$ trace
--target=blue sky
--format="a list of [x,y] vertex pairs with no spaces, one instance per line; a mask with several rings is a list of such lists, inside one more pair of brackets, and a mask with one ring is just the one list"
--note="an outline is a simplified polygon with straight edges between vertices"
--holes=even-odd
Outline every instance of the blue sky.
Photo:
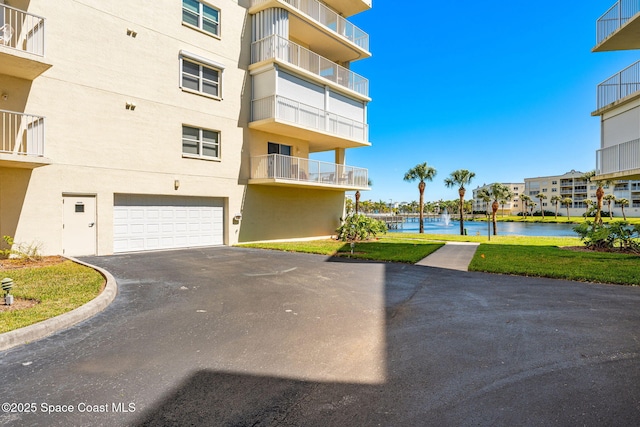
[[615,1],[563,2],[545,0],[518,2],[492,1],[436,2],[419,2],[423,7],[398,7],[395,0],[374,0],[372,9],[349,19],[370,35],[372,57],[352,64],[352,70],[370,79],[369,125],[372,147],[347,150],[347,164],[367,168],[373,184],[372,191],[363,193],[363,200],[409,201],[418,199],[417,183],[405,183],[402,178],[408,169],[425,161],[438,170],[434,181],[426,185],[425,200],[455,199],[458,190],[445,188],[443,181],[453,170],[464,168],[477,173],[469,189],[490,182],[523,182],[524,178],[562,174],[572,169],[587,171],[595,168],[595,151],[599,146],[599,118],[589,115],[595,109],[597,84],[640,59],[639,52],[590,53],[595,41],[595,22]]

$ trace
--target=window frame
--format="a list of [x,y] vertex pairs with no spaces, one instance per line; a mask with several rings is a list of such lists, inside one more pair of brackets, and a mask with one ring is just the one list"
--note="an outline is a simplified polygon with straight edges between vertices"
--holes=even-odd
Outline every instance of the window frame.
[[[211,61],[205,61],[181,52],[179,64],[180,71],[179,86],[182,91],[192,93],[218,100],[222,100],[222,79],[224,67]],[[186,86],[184,83],[185,79],[185,69],[184,65],[185,61],[198,67],[198,75],[196,76],[190,73],[186,73],[188,76],[197,77],[198,89],[194,89]],[[203,91],[204,83],[211,83],[214,82],[217,88],[217,95],[216,95]],[[211,80],[204,77],[204,69],[217,72],[217,81]]]
[[[293,146],[285,144],[277,143],[268,141],[267,153],[268,155],[273,154],[277,154],[291,157],[292,155],[293,150]],[[289,154],[283,153],[283,151],[287,151],[287,150],[283,150],[283,146],[284,147],[288,148]],[[270,148],[276,148],[277,145],[277,152],[273,152]]]
[[[212,4],[198,0],[192,0],[198,3],[198,11],[195,13],[198,23],[195,25],[184,20],[184,16],[185,12],[189,14],[195,14],[191,9],[185,9],[184,0],[182,2],[182,17],[181,15],[182,24],[210,36],[221,39],[221,9],[212,5]],[[217,12],[217,22],[205,16],[204,11],[205,6]],[[216,25],[217,33],[213,33],[204,28],[204,24],[205,20],[212,22]]]
[[[218,161],[222,161],[221,144],[221,131],[183,123],[181,127],[182,132],[181,137],[181,152],[183,158],[199,159],[201,160]],[[212,145],[212,143],[204,141],[204,137],[203,136],[205,131],[208,132],[212,132],[216,134],[216,141],[215,145],[217,150],[217,157],[205,155],[204,152],[204,145]],[[185,140],[197,143],[198,154],[190,153],[184,151],[184,144]],[[198,131],[198,140],[186,139],[184,133],[185,128],[193,129]]]

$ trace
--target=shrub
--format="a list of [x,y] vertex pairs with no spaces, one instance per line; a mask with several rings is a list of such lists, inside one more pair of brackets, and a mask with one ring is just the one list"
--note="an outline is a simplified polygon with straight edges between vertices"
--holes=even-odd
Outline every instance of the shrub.
[[35,243],[28,244],[22,243],[15,243],[13,237],[5,235],[3,239],[8,248],[0,250],[0,258],[16,258],[28,261],[36,261],[42,259],[41,250],[41,243]]
[[640,252],[640,225],[631,226],[627,221],[616,221],[606,224],[598,224],[587,220],[586,222],[578,225],[573,228],[587,248],[595,250],[611,250],[617,248],[624,251],[636,252]]
[[367,240],[381,233],[383,234],[387,232],[387,225],[382,221],[370,218],[362,214],[353,214],[347,216],[341,226],[336,231],[338,235],[338,239],[344,241],[350,241]]

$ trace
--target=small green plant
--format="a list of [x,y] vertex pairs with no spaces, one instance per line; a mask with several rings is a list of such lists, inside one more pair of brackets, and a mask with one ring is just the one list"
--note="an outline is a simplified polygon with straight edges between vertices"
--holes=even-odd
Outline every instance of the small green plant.
[[8,247],[8,248],[4,249],[0,249],[0,258],[8,258],[12,253],[12,247],[14,243],[14,241],[12,237],[11,236],[5,235],[2,239]]
[[622,251],[640,253],[640,225],[631,225],[625,221],[616,221],[605,224],[599,224],[590,220],[578,225],[573,228],[587,248],[595,250],[612,250],[616,248]]
[[362,214],[353,214],[347,216],[340,227],[336,231],[338,235],[338,240],[345,241],[352,241],[367,240],[371,238],[375,238],[377,234],[385,234],[387,231],[387,225],[382,221],[370,218]]
[[41,243],[32,242],[31,244],[21,243],[16,244],[13,237],[6,235],[2,237],[8,248],[0,250],[0,258],[15,258],[30,261],[37,261],[42,258],[41,251]]

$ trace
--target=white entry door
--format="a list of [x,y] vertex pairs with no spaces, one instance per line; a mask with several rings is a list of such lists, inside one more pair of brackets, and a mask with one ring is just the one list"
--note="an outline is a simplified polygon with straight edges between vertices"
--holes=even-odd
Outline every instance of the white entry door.
[[96,200],[95,196],[63,196],[63,202],[64,206],[63,211],[63,254],[69,256],[95,255],[97,243],[96,226]]

